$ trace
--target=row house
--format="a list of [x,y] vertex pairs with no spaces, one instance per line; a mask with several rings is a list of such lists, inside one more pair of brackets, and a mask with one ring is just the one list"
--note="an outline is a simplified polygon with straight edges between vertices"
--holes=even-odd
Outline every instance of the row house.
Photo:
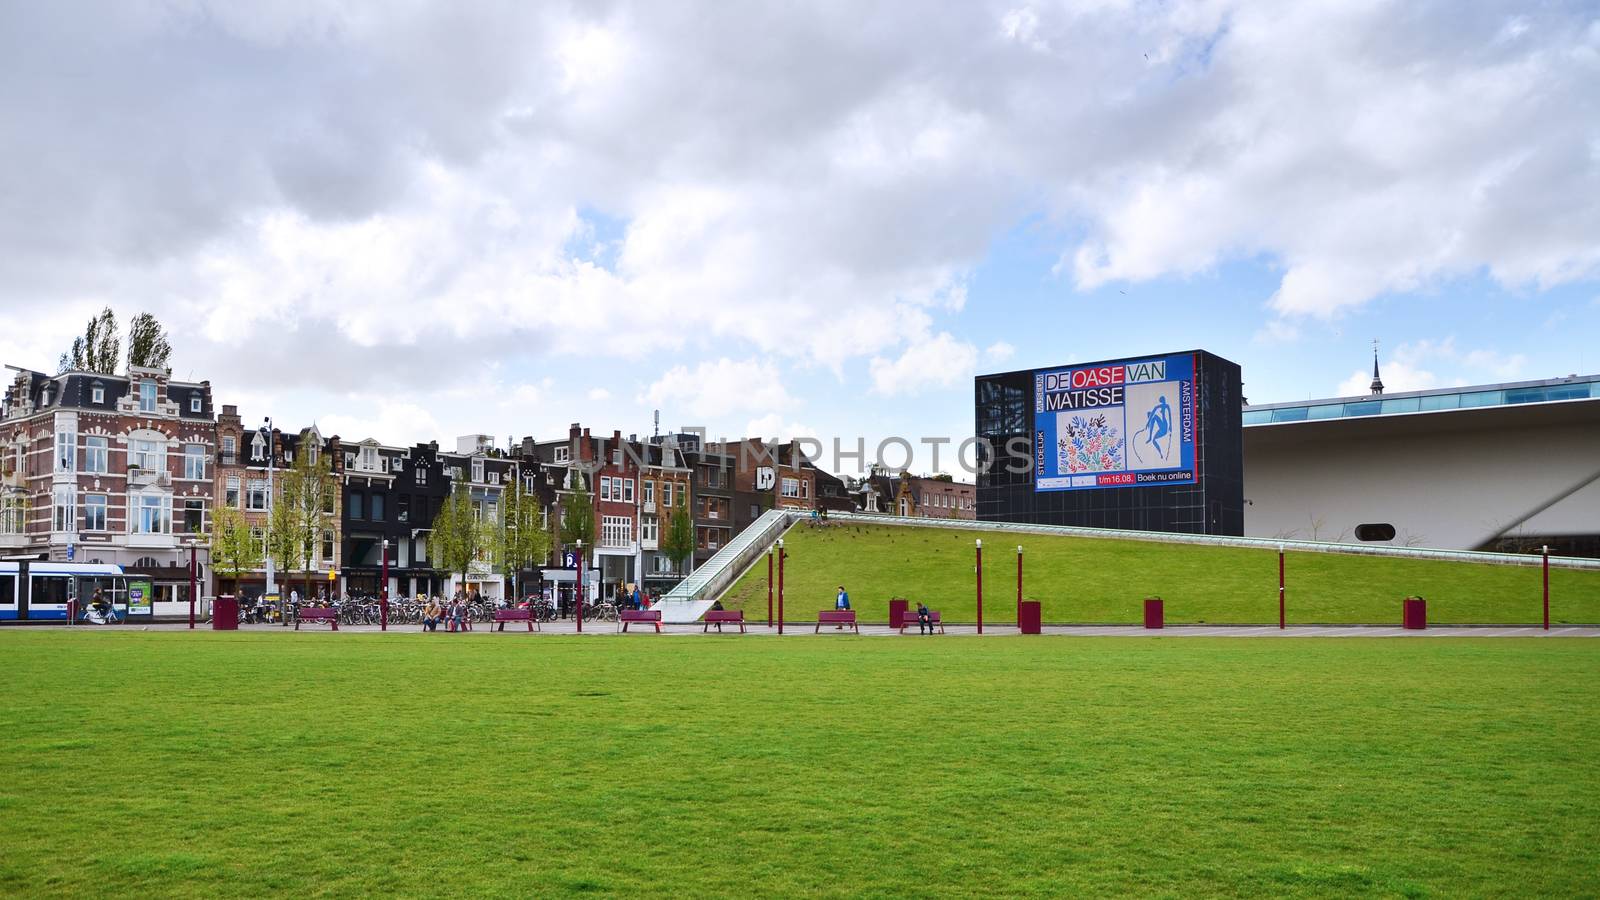
[[976,492],[973,484],[942,477],[916,476],[902,472],[895,475],[875,473],[863,480],[858,491],[858,504],[863,512],[912,517],[976,520]]
[[694,566],[698,567],[729,542],[736,532],[734,517],[735,492],[734,487],[734,456],[717,450],[703,448],[697,443],[687,453],[693,472],[693,518],[695,534]]
[[[495,447],[491,436],[482,434],[458,437],[455,453],[443,453],[440,458],[449,482],[449,490],[468,490],[475,519],[492,527],[501,527],[500,511],[503,494],[518,475],[518,464],[514,458]],[[503,595],[505,574],[487,553],[469,565],[464,583],[459,572],[445,573],[445,594],[452,594],[457,590],[478,593],[486,597],[497,598]]]
[[692,515],[692,504],[701,499],[701,495],[693,492],[695,469],[681,435],[655,437],[644,443],[631,442],[639,453],[642,461],[639,501],[639,535],[641,583],[651,593],[664,592],[681,580],[687,567],[694,565],[693,559],[674,560],[662,547],[672,520],[680,509]]
[[[202,567],[210,561],[198,538],[208,527],[213,493],[212,470],[216,433],[209,382],[174,381],[169,369],[130,367],[125,376],[73,371],[53,376],[9,366],[16,373],[0,404],[0,549],[10,554],[37,553],[52,559],[117,564],[150,587],[144,598],[161,605],[186,601],[191,550]],[[146,613],[152,608],[136,602],[133,609]]]
[[[564,527],[574,502],[580,498],[587,502],[593,501],[598,465],[589,431],[573,423],[566,438],[541,441],[528,437],[523,438],[519,448],[518,458],[524,472],[538,471],[537,485],[546,510],[547,525],[552,529],[552,563],[539,573],[550,599],[557,601],[564,610],[572,603],[576,590],[576,569],[580,551],[575,545],[569,546],[562,539]],[[592,561],[585,560],[585,583],[591,585],[587,595],[595,597],[597,580]],[[582,556],[591,557],[593,549],[587,545],[582,551]]]
[[642,473],[637,443],[624,441],[619,431],[614,431],[612,437],[595,440],[594,457],[598,463],[595,478],[596,489],[594,495],[597,539],[591,562],[599,574],[603,596],[612,596],[638,581],[641,551],[638,540],[639,504],[639,483]]
[[713,449],[732,458],[734,506],[734,535],[742,531],[768,510],[776,508],[804,511],[815,508],[816,472],[794,441],[784,444],[771,444],[759,438],[748,438],[740,440],[711,445]]

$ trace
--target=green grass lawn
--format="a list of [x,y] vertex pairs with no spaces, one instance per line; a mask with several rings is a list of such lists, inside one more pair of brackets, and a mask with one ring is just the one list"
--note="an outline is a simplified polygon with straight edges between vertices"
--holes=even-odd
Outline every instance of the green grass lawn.
[[0,634],[8,678],[0,719],[7,776],[0,783],[0,895],[183,896],[642,893],[662,895],[928,894],[1593,896],[1600,892],[1599,644],[1583,639],[977,639],[606,637],[13,631]]
[[[1040,600],[1045,622],[1133,623],[1141,620],[1143,597],[1162,596],[1171,623],[1277,623],[1277,551],[1052,536],[994,533],[984,537],[985,622],[1015,622],[1017,544],[1024,545],[1024,598]],[[844,583],[863,621],[887,621],[889,598],[922,599],[953,623],[975,621],[974,532],[953,529],[836,524],[819,529],[801,523],[784,536],[790,557],[785,574],[786,618],[813,621],[818,609],[832,608],[838,585]],[[1430,623],[1532,624],[1541,618],[1541,574],[1538,566],[1529,568],[1291,551],[1286,558],[1286,608],[1289,623],[1400,624],[1402,598],[1418,594],[1427,600]],[[1600,623],[1600,571],[1551,570],[1552,623]],[[763,559],[723,597],[724,604],[765,622],[767,611],[767,567]]]

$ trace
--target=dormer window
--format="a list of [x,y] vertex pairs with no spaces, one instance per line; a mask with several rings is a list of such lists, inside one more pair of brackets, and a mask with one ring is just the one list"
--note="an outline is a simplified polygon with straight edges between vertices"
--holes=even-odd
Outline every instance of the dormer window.
[[266,458],[266,440],[264,434],[260,432],[256,432],[252,441],[252,450],[251,455],[252,461],[264,461]]
[[554,451],[554,461],[557,463],[564,463],[569,462],[570,457],[569,452],[569,448],[565,446],[557,446]]
[[95,404],[103,404],[105,399],[105,393],[103,385],[96,383],[91,387],[91,402]]
[[484,461],[481,459],[473,459],[471,464],[472,478],[472,483],[484,483]]
[[151,380],[140,381],[139,390],[139,411],[144,412],[155,412],[157,399],[157,384]]
[[359,468],[366,471],[377,471],[379,467],[377,448],[373,446],[363,446],[359,452]]
[[47,385],[41,390],[40,401],[40,407],[49,406],[51,402],[53,385]]
[[200,394],[196,393],[191,395],[190,402],[190,411],[193,413],[200,413],[203,411],[202,404],[202,398]]

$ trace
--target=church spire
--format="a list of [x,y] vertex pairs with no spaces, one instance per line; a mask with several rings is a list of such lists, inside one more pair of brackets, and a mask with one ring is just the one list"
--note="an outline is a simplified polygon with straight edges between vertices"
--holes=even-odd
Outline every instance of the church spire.
[[1381,395],[1385,389],[1379,373],[1378,348],[1379,343],[1378,339],[1373,339],[1373,378],[1370,386],[1370,390],[1373,395]]

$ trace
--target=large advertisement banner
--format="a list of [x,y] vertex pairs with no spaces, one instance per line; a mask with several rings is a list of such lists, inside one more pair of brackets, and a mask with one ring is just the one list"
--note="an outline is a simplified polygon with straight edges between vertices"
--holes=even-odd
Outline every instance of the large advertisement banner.
[[1196,482],[1195,356],[1189,354],[1110,364],[1094,364],[1035,373],[1034,455],[1036,491],[1077,490]]

